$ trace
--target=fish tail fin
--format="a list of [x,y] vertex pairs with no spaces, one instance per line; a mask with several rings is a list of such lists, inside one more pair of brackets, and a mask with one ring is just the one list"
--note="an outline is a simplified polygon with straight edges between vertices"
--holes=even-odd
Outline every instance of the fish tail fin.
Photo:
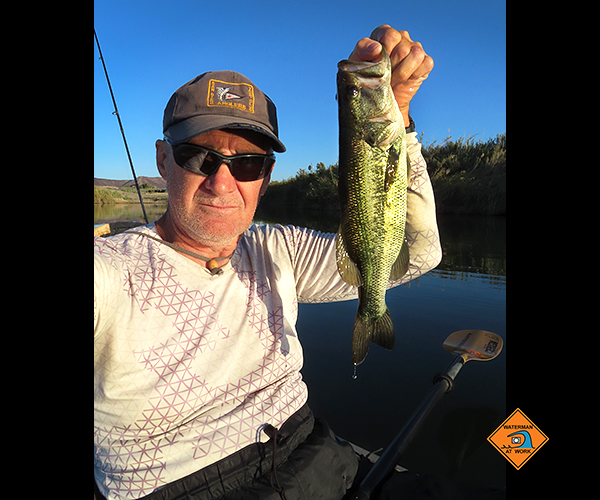
[[386,307],[385,313],[379,319],[374,322],[374,329],[372,342],[384,348],[389,350],[393,349],[395,341],[395,333],[390,310]]
[[379,318],[373,321],[369,320],[363,316],[357,315],[355,321],[353,330],[352,351],[352,360],[355,365],[362,363],[366,356],[371,342],[376,344],[389,350],[393,348],[395,340],[394,328],[389,308],[386,308],[386,312]]
[[357,315],[354,324],[352,340],[352,360],[355,365],[362,363],[367,354],[372,336],[372,332],[371,323],[364,317]]

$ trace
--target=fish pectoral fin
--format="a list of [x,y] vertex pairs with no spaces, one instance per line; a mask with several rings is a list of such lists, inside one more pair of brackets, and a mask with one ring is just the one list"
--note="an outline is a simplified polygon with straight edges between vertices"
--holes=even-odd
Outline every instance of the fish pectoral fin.
[[336,257],[338,270],[343,280],[349,284],[355,286],[362,286],[362,278],[358,268],[347,253],[341,232],[338,232],[336,246]]
[[396,281],[402,278],[406,273],[408,269],[410,257],[409,252],[408,243],[405,238],[398,256],[391,269],[390,280]]

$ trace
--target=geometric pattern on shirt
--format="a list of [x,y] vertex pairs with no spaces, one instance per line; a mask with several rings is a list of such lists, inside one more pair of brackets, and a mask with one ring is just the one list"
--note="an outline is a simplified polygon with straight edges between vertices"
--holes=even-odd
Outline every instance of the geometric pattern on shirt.
[[[139,306],[140,311],[147,313],[156,308],[163,315],[171,318],[179,334],[151,344],[147,348],[134,352],[138,360],[157,380],[143,412],[132,424],[122,429],[112,428],[106,438],[97,443],[104,453],[103,468],[106,473],[117,473],[119,480],[114,483],[108,478],[107,485],[115,495],[136,495],[149,493],[165,482],[162,473],[165,468],[164,451],[184,436],[188,426],[185,422],[193,419],[195,425],[205,424],[196,429],[197,442],[189,448],[195,460],[217,452],[219,458],[229,455],[255,437],[256,429],[265,422],[265,415],[254,415],[255,405],[246,405],[244,410],[218,419],[206,419],[196,414],[208,400],[214,405],[240,404],[242,398],[259,388],[268,386],[278,380],[290,361],[285,359],[288,353],[283,347],[283,310],[277,307],[265,317],[260,306],[270,293],[266,283],[258,283],[253,272],[240,272],[239,276],[248,289],[247,306],[250,325],[257,335],[264,354],[260,357],[261,363],[235,382],[209,388],[204,377],[198,374],[197,355],[209,353],[210,362],[202,368],[207,376],[208,371],[222,370],[231,344],[227,342],[232,332],[220,326],[214,310],[215,296],[210,292],[203,293],[197,290],[187,290],[176,278],[175,269],[159,256],[160,252],[148,252],[146,245],[130,245],[127,254],[130,278],[123,285]],[[297,408],[272,408],[272,417],[284,422]],[[267,391],[260,394],[264,400],[272,394]],[[300,394],[288,394],[293,399]]]

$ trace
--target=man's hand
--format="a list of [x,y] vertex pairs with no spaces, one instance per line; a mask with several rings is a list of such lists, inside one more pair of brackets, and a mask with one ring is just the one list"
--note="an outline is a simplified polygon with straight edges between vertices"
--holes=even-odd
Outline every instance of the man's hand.
[[433,59],[425,53],[421,43],[412,41],[407,31],[396,31],[388,25],[382,25],[373,31],[370,38],[364,38],[358,41],[349,59],[357,61],[378,61],[381,57],[381,43],[385,48],[390,56],[392,67],[392,74],[391,85],[401,113],[402,113],[406,127],[410,123],[408,114],[410,101],[417,91],[422,83],[428,76],[434,65]]

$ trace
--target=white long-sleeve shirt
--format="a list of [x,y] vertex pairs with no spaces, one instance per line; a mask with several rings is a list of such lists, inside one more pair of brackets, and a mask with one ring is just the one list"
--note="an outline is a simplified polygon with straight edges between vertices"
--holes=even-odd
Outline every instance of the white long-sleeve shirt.
[[[136,499],[211,464],[256,441],[269,439],[260,431],[267,422],[278,428],[307,401],[308,393],[300,373],[304,360],[296,328],[298,302],[328,302],[357,298],[357,289],[342,281],[337,270],[335,235],[291,226],[252,225],[244,234],[221,275],[211,275],[209,271],[172,249],[140,235],[123,233],[109,238],[95,238],[94,355],[94,419],[95,479],[108,499]],[[441,256],[432,189],[415,134],[409,134],[409,154],[412,169],[408,195],[407,235],[411,260],[408,273],[391,287],[414,278],[438,265]],[[153,223],[134,229],[159,238]]]

